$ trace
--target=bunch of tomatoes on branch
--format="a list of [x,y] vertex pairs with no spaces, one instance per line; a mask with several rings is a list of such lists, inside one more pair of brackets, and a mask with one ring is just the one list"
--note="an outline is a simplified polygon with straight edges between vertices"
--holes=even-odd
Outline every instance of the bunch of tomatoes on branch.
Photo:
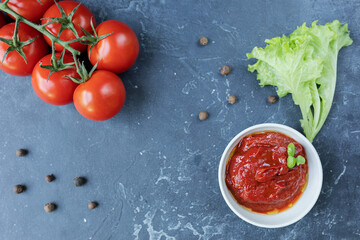
[[[126,95],[122,80],[116,75],[130,69],[137,59],[139,51],[139,43],[136,35],[132,29],[124,23],[116,20],[107,20],[97,26],[93,13],[84,5],[75,1],[33,0],[1,0],[0,9],[16,21],[6,24],[3,14],[0,11],[0,68],[5,72],[12,75],[23,76],[32,75],[32,86],[38,97],[49,104],[58,105],[64,105],[73,102],[78,112],[83,116],[91,120],[100,121],[110,119],[118,113],[124,104]],[[81,52],[86,52],[87,57],[93,66],[91,70],[86,69],[84,62],[79,59]]]

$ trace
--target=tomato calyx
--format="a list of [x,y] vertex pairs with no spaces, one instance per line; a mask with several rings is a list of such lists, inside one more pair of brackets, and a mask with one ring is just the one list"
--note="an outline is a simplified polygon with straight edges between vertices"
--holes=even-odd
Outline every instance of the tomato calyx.
[[46,69],[50,70],[47,80],[49,80],[51,75],[55,72],[61,71],[67,69],[75,69],[75,63],[73,62],[68,63],[64,63],[65,49],[62,52],[58,60],[55,54],[55,50],[54,43],[52,45],[52,49],[51,65],[42,65],[42,62],[40,62],[40,67]]
[[97,43],[103,39],[104,39],[114,33],[105,34],[100,36],[99,37],[94,26],[92,21],[91,19],[90,24],[94,33],[94,35],[93,35],[86,30],[82,27],[80,25],[81,30],[83,31],[86,36],[80,38],[80,42],[87,45],[91,45],[91,46],[88,53],[89,58],[90,58],[90,54],[92,50]]
[[57,6],[60,12],[61,16],[60,18],[54,17],[50,17],[45,19],[52,19],[44,25],[46,26],[55,23],[59,23],[61,26],[57,37],[60,37],[61,33],[66,29],[69,29],[74,34],[77,39],[74,39],[78,41],[79,36],[77,32],[73,23],[72,24],[72,19],[75,13],[80,6],[82,4],[80,3],[71,11],[69,15],[66,14],[63,8],[59,5],[57,1],[55,1],[55,3]]
[[15,25],[14,34],[11,40],[0,37],[0,41],[1,41],[9,45],[9,47],[4,54],[3,58],[1,62],[2,63],[3,63],[9,53],[13,51],[17,51],[22,57],[24,59],[25,63],[27,63],[27,59],[25,54],[23,50],[23,47],[30,44],[35,41],[37,37],[30,39],[26,41],[20,41],[19,38],[19,33],[18,35],[20,21],[18,20],[16,20]]
[[70,76],[66,76],[66,77],[74,82],[79,84],[84,83],[89,80],[96,69],[98,63],[95,64],[89,72],[88,71],[85,66],[84,61],[80,62],[76,57],[77,56],[73,55],[76,68],[78,75],[79,73],[80,78],[75,78]]

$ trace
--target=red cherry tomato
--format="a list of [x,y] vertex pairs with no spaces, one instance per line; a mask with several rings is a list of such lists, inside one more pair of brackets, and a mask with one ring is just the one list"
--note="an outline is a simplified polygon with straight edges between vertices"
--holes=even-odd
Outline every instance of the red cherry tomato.
[[[93,25],[96,26],[96,21],[94,16],[92,12],[88,8],[81,4],[79,8],[78,8],[73,16],[72,21],[76,31],[80,37],[86,34],[81,30],[80,26],[90,33],[93,33],[90,22],[92,18]],[[61,14],[59,9],[55,3],[46,11],[40,24],[44,24],[51,21],[50,17],[60,18]],[[73,9],[79,5],[79,3],[74,1],[62,1],[58,3],[63,9],[68,16]],[[66,29],[61,33],[60,38],[62,40],[67,41],[75,39],[76,37],[70,29]],[[47,26],[46,29],[51,33],[57,37],[61,26],[61,23],[54,23]],[[69,45],[78,51],[82,52],[86,50],[86,45],[76,42]],[[62,51],[63,47],[59,44],[55,44],[56,51]],[[44,36],[47,42],[51,47],[52,43],[48,37]]]
[[[111,35],[101,40],[95,45],[91,51],[90,56],[90,61],[94,66],[98,61],[97,69],[101,69],[111,71],[115,73],[119,73],[127,71],[135,62],[138,56],[139,50],[139,43],[136,35],[130,27],[124,23],[116,20],[109,20],[100,24],[96,29],[98,36],[101,36],[106,34],[113,33]],[[88,51],[90,50],[90,46],[88,46]]]
[[0,13],[0,28],[6,24],[6,20],[4,15],[1,11]]
[[[36,30],[23,23],[20,23],[18,32],[19,36],[19,40],[23,42],[37,37],[35,41],[23,47],[23,51],[27,59],[27,64],[19,53],[15,51],[10,52],[7,56],[3,62],[2,61],[4,55],[6,51],[9,47],[9,45],[3,42],[0,42],[0,60],[3,64],[0,64],[0,69],[11,75],[24,76],[30,75],[36,63],[44,56],[48,53],[48,47],[45,41],[40,33]],[[15,23],[11,23],[4,26],[0,29],[0,37],[7,39],[12,40],[14,32]]]
[[[73,102],[73,94],[78,84],[74,82],[65,76],[70,76],[75,78],[79,78],[79,76],[75,69],[67,69],[52,73],[48,80],[48,77],[50,70],[46,69],[40,67],[40,62],[43,65],[51,65],[51,53],[41,59],[38,65],[37,63],[32,74],[32,85],[35,92],[39,98],[46,102],[50,104],[57,105],[64,105]],[[64,63],[69,63],[74,61],[72,56],[65,54],[64,59]],[[61,53],[56,53],[57,60],[60,57]]]
[[[45,12],[50,6],[54,4],[54,0],[11,0],[8,2],[8,6],[14,11],[20,15],[33,22],[38,23],[40,22],[40,20]],[[10,15],[10,18],[11,16],[14,20],[14,17]],[[6,0],[2,0],[3,3]]]
[[124,104],[126,96],[125,88],[120,78],[115,74],[111,72],[103,70],[96,70],[93,74],[88,81],[79,85],[76,89],[74,93],[74,103],[77,110],[80,114],[86,118],[97,121],[103,121],[109,119],[113,117],[120,111]]

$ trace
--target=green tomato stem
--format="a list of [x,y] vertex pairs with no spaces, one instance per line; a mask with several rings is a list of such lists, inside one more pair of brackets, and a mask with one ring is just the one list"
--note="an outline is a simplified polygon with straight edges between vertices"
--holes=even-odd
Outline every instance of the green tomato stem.
[[13,38],[13,43],[14,47],[17,47],[19,42],[19,35],[18,33],[20,21],[17,19],[15,23],[15,26]]
[[55,44],[56,43],[52,42],[52,50],[51,65],[56,69],[58,68],[57,59],[55,53],[56,52],[55,49]]

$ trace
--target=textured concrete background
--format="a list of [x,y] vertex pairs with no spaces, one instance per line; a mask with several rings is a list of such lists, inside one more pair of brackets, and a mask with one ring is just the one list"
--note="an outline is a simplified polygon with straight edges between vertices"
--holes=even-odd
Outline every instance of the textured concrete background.
[[[360,184],[359,150],[360,122],[359,45],[360,1],[316,0],[266,1],[262,0],[224,1],[220,0],[186,1],[154,0],[150,1],[106,0],[102,1],[88,0],[83,2],[94,12],[99,22],[109,19],[118,19],[130,25],[139,36],[141,51],[137,64],[127,73],[121,75],[127,90],[128,97],[122,112],[107,122],[95,122],[82,118],[72,105],[57,107],[48,105],[37,98],[32,89],[30,79],[0,74],[0,240],[52,240],[182,239],[262,239],[360,239]],[[314,142],[322,160],[324,171],[324,184],[319,200],[310,213],[300,221],[288,227],[270,230],[254,227],[235,216],[225,203],[218,188],[217,171],[220,157],[229,140],[243,129],[255,124],[267,122],[282,123],[300,130],[300,110],[294,106],[290,97],[286,97],[274,105],[266,104],[266,96],[276,93],[273,87],[259,88],[255,74],[247,73],[247,65],[253,62],[246,59],[245,54],[255,46],[264,46],[264,39],[290,33],[300,24],[317,20],[322,24],[336,19],[349,24],[354,44],[341,51],[338,64],[338,80],[333,107],[326,123]],[[72,180],[77,175],[87,176],[88,184],[80,188],[73,187]],[[18,196],[11,191],[14,184],[25,183],[29,189]],[[58,210],[46,215],[42,205],[52,201],[58,204]],[[225,78],[217,72],[223,64],[229,64],[234,70]],[[21,147],[28,148],[31,154],[24,158],[16,158],[15,150]],[[198,111],[207,110],[211,117],[202,123],[197,118]],[[209,36],[210,44],[204,48],[197,44],[201,35]],[[87,202],[97,200],[101,205],[93,211],[87,210]],[[239,103],[229,106],[226,100],[232,94],[238,95]],[[43,179],[49,172],[57,176],[56,182],[48,184]]]

